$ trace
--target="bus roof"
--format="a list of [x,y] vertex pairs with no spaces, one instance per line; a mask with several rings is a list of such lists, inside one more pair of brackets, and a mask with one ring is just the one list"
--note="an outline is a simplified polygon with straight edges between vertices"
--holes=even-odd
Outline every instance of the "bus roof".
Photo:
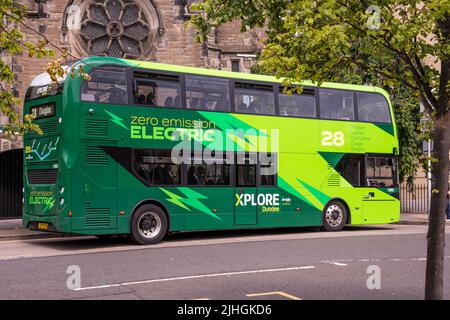
[[[134,60],[110,57],[93,56],[81,60],[77,63],[98,67],[104,64],[116,64],[121,66],[125,65],[138,68],[153,70],[157,70],[169,72],[176,72],[188,74],[221,77],[243,80],[267,82],[277,83],[281,83],[284,79],[265,75],[236,72],[226,71],[221,70],[177,65],[155,62]],[[381,93],[389,100],[389,95],[385,90],[379,87],[364,85],[358,85],[330,82],[323,82],[319,87],[328,88],[349,90]],[[299,82],[295,82],[294,84],[317,87],[319,84],[309,81],[303,81]]]

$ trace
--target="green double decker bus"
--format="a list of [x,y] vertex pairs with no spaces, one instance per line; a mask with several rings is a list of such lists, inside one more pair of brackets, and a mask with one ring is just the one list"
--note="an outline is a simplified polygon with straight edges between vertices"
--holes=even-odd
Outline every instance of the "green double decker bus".
[[397,166],[398,142],[392,107],[385,91],[377,87],[327,83],[318,86],[309,82],[292,85],[292,93],[288,95],[280,80],[273,77],[105,57],[91,57],[72,64],[75,70],[81,65],[89,77],[67,77],[53,84],[46,73],[35,77],[27,91],[24,106],[24,114],[32,113],[43,132],[42,136],[29,131],[24,137],[24,191],[23,224],[28,229],[84,235],[127,234],[140,245],[159,242],[166,234],[181,231],[320,226],[329,231],[339,231],[346,225],[385,224],[399,221],[400,211]]

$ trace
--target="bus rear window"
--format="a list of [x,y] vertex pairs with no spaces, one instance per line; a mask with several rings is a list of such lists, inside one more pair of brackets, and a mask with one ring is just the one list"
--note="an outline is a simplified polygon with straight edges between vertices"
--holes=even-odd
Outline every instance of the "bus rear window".
[[65,74],[55,82],[52,81],[48,73],[42,73],[34,78],[30,84],[26,92],[25,97],[26,101],[40,98],[56,94],[62,92],[63,86],[66,76]]
[[128,103],[126,81],[126,74],[124,69],[120,68],[114,68],[99,68],[90,73],[90,80],[84,80],[81,87],[81,100],[84,101],[104,103],[115,104],[124,104]]

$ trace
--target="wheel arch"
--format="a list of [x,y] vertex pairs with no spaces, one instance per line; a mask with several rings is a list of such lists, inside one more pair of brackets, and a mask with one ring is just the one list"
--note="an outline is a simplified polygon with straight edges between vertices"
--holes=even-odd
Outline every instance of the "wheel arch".
[[347,211],[347,219],[346,224],[350,224],[351,222],[351,211],[349,206],[345,200],[339,197],[333,197],[335,198],[331,198],[326,204],[323,209],[323,213],[325,213],[325,211],[329,204],[334,201],[337,201],[342,203]]

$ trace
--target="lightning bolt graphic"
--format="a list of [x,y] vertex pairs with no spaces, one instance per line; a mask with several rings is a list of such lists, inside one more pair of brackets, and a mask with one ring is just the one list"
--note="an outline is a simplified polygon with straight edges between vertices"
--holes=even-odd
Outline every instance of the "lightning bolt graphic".
[[170,198],[166,199],[167,200],[172,203],[185,209],[189,211],[191,211],[188,207],[184,205],[181,201],[184,200],[183,198],[165,189],[160,187],[160,190],[167,194]]
[[182,192],[188,197],[181,200],[183,201],[183,202],[197,209],[202,212],[215,218],[219,220],[221,220],[221,218],[220,218],[201,202],[200,203],[199,199],[207,199],[207,197],[189,188],[185,187],[179,187],[178,189]]
[[209,208],[199,201],[199,199],[207,199],[207,197],[189,188],[185,187],[177,187],[186,197],[186,199],[169,191],[165,189],[160,187],[160,190],[167,194],[170,198],[167,199],[168,201],[189,211],[192,211],[184,204],[186,204],[200,211],[201,212],[213,217],[216,219],[221,220],[217,215],[212,212]]
[[114,123],[115,123],[120,126],[128,130],[131,130],[123,123],[123,119],[117,116],[106,110],[105,111],[111,118],[110,120]]
[[49,210],[54,206],[55,200],[53,197],[52,199],[48,201],[43,211],[44,214],[47,210]]

